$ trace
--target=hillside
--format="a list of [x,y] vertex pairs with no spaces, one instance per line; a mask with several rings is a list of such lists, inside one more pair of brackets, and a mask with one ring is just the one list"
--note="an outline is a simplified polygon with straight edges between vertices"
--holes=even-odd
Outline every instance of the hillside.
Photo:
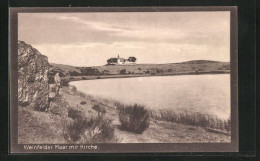
[[66,65],[59,64],[55,64],[51,63],[50,72],[50,76],[52,76],[57,72],[61,73],[61,76],[73,77],[80,76],[86,76],[86,80],[90,76],[93,80],[93,76],[99,76],[100,78],[109,77],[119,77],[138,76],[161,75],[172,75],[191,74],[195,74],[218,73],[230,73],[230,62],[221,62],[205,60],[195,60],[193,61],[184,62],[180,63],[160,64],[146,64],[124,65],[106,65],[102,66],[84,67],[77,67]]
[[203,60],[194,60],[190,61],[182,62],[181,65],[182,63],[189,64],[197,64],[210,63],[221,63],[217,61]]

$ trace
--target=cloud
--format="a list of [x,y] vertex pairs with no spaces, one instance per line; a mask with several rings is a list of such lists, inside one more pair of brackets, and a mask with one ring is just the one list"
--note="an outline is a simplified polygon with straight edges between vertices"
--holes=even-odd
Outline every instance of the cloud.
[[217,47],[205,45],[181,44],[162,43],[158,43],[154,49],[154,43],[142,42],[131,42],[129,43],[116,43],[107,45],[102,43],[87,43],[69,44],[71,45],[63,44],[65,45],[57,44],[47,44],[35,45],[34,47],[38,49],[44,55],[48,56],[50,62],[78,66],[93,66],[104,65],[107,59],[112,57],[116,57],[119,53],[121,57],[127,58],[131,56],[134,56],[138,58],[138,63],[166,63],[181,62],[191,60],[196,60],[201,59],[221,61],[229,61],[229,49],[224,47]]
[[103,65],[108,57],[115,57],[118,53],[124,57],[134,56],[138,57],[139,63],[164,63],[177,62],[195,59],[206,59],[222,61],[229,61],[230,25],[229,12],[157,12],[146,13],[136,12],[132,12],[112,13],[109,12],[105,13],[19,13],[18,18],[18,38],[32,45],[49,57],[50,62],[84,66],[99,65]]
[[60,16],[62,17],[57,17],[58,19],[66,21],[70,21],[72,23],[79,23],[84,25],[88,25],[87,26],[92,28],[94,30],[101,31],[116,32],[120,32],[124,30],[124,29],[117,26],[115,26],[108,24],[100,22],[96,22],[90,21],[85,20],[78,17],[72,16]]

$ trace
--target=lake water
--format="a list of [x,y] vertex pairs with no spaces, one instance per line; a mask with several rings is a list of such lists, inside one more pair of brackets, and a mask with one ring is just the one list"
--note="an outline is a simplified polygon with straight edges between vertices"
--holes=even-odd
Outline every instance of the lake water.
[[230,116],[230,74],[219,74],[215,75],[211,74],[206,75],[191,75],[169,76],[136,77],[132,78],[120,78],[106,79],[88,80],[71,82],[70,84],[76,86],[78,91],[91,95],[116,100],[123,103],[136,103],[145,105],[147,108],[158,109],[169,108],[178,111],[200,112],[201,113],[213,114],[225,119]]

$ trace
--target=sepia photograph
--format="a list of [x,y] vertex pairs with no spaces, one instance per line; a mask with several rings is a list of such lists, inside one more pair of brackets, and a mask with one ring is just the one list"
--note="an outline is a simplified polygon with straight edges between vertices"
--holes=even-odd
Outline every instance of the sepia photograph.
[[[182,11],[168,10],[119,10],[87,10],[78,12],[74,10],[37,10],[16,10],[15,18],[11,19],[11,23],[15,21],[11,33],[15,35],[11,40],[11,49],[11,60],[13,64],[11,72],[11,87],[14,92],[11,102],[11,121],[11,132],[15,138],[13,144],[21,146],[23,152],[34,152],[38,150],[75,150],[79,146],[80,150],[89,149],[93,150],[98,149],[102,152],[107,152],[111,144],[115,145],[110,151],[120,151],[117,145],[127,145],[131,146],[144,145],[148,148],[148,143],[158,144],[156,149],[149,147],[146,151],[161,151],[159,145],[174,145],[183,146],[184,151],[189,151],[189,146],[203,150],[208,151],[205,147],[210,146],[209,151],[214,151],[214,145],[219,144],[217,151],[221,151],[220,145],[229,147],[229,151],[236,151],[238,143],[237,125],[236,68],[232,74],[232,61],[236,63],[236,53],[232,52],[232,33],[231,10],[217,10],[186,9]],[[169,147],[162,151],[180,151]],[[200,149],[200,144],[206,145]]]

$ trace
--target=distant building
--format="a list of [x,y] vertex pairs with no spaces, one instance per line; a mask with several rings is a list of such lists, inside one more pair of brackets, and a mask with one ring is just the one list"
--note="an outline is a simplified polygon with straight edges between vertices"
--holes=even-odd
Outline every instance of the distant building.
[[110,65],[125,65],[129,64],[130,65],[134,65],[136,60],[136,58],[134,57],[129,57],[128,59],[120,58],[119,53],[117,58],[111,58],[107,60],[107,63]]
[[128,59],[120,58],[119,54],[118,53],[117,64],[123,65],[124,64],[131,64],[134,62],[130,62]]

